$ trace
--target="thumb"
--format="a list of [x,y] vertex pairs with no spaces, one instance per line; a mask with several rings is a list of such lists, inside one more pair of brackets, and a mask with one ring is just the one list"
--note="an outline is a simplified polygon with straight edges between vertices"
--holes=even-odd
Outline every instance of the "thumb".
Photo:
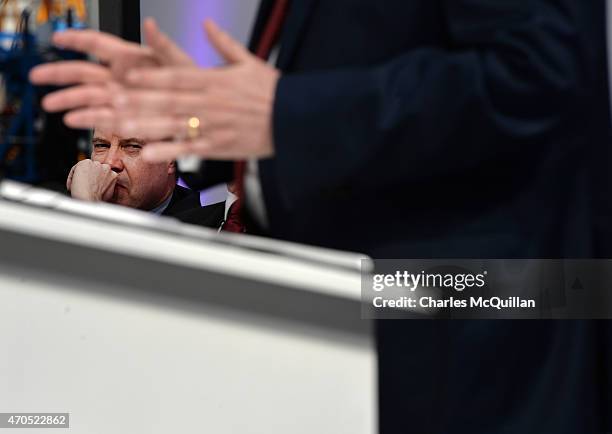
[[234,39],[227,33],[219,28],[219,26],[211,20],[209,19],[204,21],[204,28],[209,41],[218,53],[229,63],[237,63],[251,59],[253,56],[242,44]]

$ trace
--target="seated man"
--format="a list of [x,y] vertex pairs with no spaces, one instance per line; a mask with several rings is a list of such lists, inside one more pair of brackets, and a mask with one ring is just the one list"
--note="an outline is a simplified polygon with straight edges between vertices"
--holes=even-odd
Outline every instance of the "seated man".
[[225,202],[202,207],[198,193],[177,185],[176,165],[174,161],[158,163],[150,163],[141,158],[141,150],[146,144],[141,140],[134,138],[123,138],[96,128],[94,135],[91,159],[82,160],[72,168],[67,180],[67,188],[73,198],[89,201],[102,201],[176,218],[186,223],[218,228],[224,219],[225,209]]

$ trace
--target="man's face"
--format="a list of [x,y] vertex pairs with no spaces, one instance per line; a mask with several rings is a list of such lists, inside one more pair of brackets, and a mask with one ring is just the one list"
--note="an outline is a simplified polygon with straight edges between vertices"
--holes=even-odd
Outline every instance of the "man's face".
[[174,189],[176,181],[175,176],[175,166],[173,162],[149,163],[141,157],[142,148],[146,146],[143,141],[135,138],[123,138],[96,128],[94,134],[91,160],[110,165],[112,170],[118,174],[117,181],[112,199],[108,202],[148,211],[155,208],[168,198]]

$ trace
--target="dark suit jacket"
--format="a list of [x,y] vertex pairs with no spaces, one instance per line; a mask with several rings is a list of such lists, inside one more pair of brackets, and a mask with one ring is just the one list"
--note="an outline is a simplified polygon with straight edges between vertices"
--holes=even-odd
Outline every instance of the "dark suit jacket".
[[[284,28],[278,66],[284,73],[278,84],[273,115],[275,158],[260,162],[260,174],[272,237],[367,253],[376,258],[407,258],[464,257],[487,258],[588,257],[602,255],[610,241],[603,229],[610,224],[610,164],[608,92],[606,79],[605,4],[604,0],[293,0]],[[610,336],[604,324],[594,322],[468,321],[382,321],[378,323],[380,422],[382,434],[409,433],[603,433],[610,410]],[[264,0],[252,40],[257,40],[272,2]],[[207,163],[208,170],[230,177],[229,164]]]
[[224,218],[225,202],[221,202],[203,207],[201,205],[199,193],[177,185],[175,189],[171,200],[168,206],[161,215],[173,217],[185,223],[214,228],[219,228]]

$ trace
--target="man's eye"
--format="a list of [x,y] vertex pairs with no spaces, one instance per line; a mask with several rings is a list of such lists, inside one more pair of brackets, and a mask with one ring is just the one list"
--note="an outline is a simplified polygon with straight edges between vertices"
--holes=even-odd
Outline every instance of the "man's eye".
[[94,143],[93,146],[95,150],[104,150],[109,148],[110,147],[108,144],[100,143]]
[[127,144],[123,147],[131,151],[138,150],[139,150],[143,147],[141,145],[137,144]]

